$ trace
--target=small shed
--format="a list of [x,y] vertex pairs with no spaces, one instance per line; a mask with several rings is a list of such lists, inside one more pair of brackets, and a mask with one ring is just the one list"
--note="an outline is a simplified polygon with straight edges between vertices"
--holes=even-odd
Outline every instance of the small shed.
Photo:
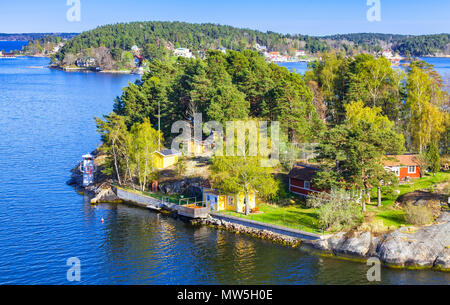
[[154,162],[154,166],[158,169],[165,169],[177,163],[181,154],[180,152],[175,150],[169,149],[164,149],[166,150],[156,151],[155,153]]

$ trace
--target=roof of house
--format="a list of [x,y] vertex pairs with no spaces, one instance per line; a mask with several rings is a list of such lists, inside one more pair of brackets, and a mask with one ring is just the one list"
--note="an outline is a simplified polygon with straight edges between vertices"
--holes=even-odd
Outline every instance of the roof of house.
[[313,179],[315,174],[320,169],[310,166],[297,164],[290,172],[289,175],[290,178],[307,181],[311,181]]
[[384,161],[385,166],[420,166],[420,163],[418,159],[418,155],[414,155],[410,154],[411,155],[388,155],[386,160]]
[[163,156],[169,156],[178,155],[182,154],[178,151],[170,149],[164,149],[166,150],[158,151],[156,152]]
[[207,179],[203,181],[200,186],[206,188],[212,188],[212,184],[210,180],[208,179]]

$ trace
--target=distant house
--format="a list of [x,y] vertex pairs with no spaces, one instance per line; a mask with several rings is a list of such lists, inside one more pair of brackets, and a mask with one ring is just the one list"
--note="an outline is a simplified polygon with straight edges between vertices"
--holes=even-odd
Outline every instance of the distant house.
[[186,48],[179,48],[174,50],[174,54],[176,57],[193,58],[194,56],[190,50]]
[[399,179],[400,180],[405,180],[409,178],[413,179],[421,177],[420,167],[420,163],[417,155],[410,154],[410,155],[407,154],[403,155],[388,155],[386,160],[384,164],[385,165],[385,169],[394,172]]
[[296,57],[305,56],[306,54],[305,50],[296,50],[296,55],[295,55]]
[[256,43],[254,47],[259,51],[264,52],[267,50],[267,46],[261,45],[257,43]]
[[95,58],[91,57],[86,57],[88,58],[78,58],[76,61],[76,66],[81,67],[91,67],[96,66],[96,62]]
[[165,169],[177,163],[180,155],[181,155],[181,153],[175,150],[167,149],[166,150],[156,151],[155,153],[155,157],[153,162],[154,167],[160,170]]
[[289,173],[289,191],[295,194],[306,196],[316,193],[323,192],[319,188],[315,187],[312,181],[314,179],[315,175],[320,169],[310,166],[301,164],[297,164]]
[[226,55],[227,49],[223,47],[219,47],[218,50],[222,52],[224,55],[225,53]]
[[187,154],[192,155],[200,156],[202,155],[206,155],[212,153],[215,147],[215,144],[218,139],[218,135],[216,132],[212,132],[210,136],[206,139],[204,140],[200,140],[193,138],[189,138],[183,141],[183,146],[186,150]]
[[136,66],[140,66],[144,60],[144,57],[140,55],[136,54],[135,56],[134,54],[134,61]]
[[[206,181],[202,186],[203,206],[213,211],[219,212],[220,211],[233,211],[239,213],[245,213],[246,200],[244,192],[237,194],[230,194],[213,188],[210,182]],[[248,196],[249,206],[249,210],[253,210],[256,205],[256,192],[252,190]]]
[[8,53],[6,52],[4,53],[0,51],[0,57],[9,58],[14,58],[17,56],[13,53]]

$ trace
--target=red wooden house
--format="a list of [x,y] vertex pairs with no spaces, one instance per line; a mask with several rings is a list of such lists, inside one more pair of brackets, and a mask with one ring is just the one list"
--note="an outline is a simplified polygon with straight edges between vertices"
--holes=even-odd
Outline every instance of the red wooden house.
[[395,173],[399,180],[403,180],[419,178],[421,177],[420,167],[420,163],[417,155],[411,155],[388,155],[386,160],[384,164],[386,169],[391,171]]
[[313,185],[312,181],[314,178],[315,174],[319,169],[308,165],[298,164],[290,171],[289,176],[289,190],[293,193],[300,195],[306,196],[315,193],[319,193],[322,191]]

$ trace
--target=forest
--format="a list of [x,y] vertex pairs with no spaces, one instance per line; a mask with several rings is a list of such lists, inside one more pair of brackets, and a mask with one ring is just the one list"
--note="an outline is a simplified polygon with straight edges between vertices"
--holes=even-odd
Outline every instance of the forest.
[[281,34],[270,31],[266,32],[223,25],[213,24],[194,24],[182,22],[135,22],[101,26],[95,29],[84,32],[69,40],[63,48],[55,55],[62,65],[71,64],[77,57],[88,54],[90,49],[106,48],[109,52],[109,61],[119,62],[123,60],[124,53],[130,51],[133,46],[137,46],[142,50],[142,54],[147,60],[160,59],[167,55],[168,50],[181,47],[190,49],[196,56],[209,50],[221,48],[239,51],[255,48],[256,44],[266,47],[268,51],[277,51],[283,54],[293,54],[295,50],[302,49],[313,55],[333,49],[337,51],[344,51],[350,56],[365,52],[378,54],[387,49],[406,55],[415,56],[422,56],[440,54],[450,54],[449,45],[449,34],[415,36],[365,33],[337,35],[318,37],[296,34]]

